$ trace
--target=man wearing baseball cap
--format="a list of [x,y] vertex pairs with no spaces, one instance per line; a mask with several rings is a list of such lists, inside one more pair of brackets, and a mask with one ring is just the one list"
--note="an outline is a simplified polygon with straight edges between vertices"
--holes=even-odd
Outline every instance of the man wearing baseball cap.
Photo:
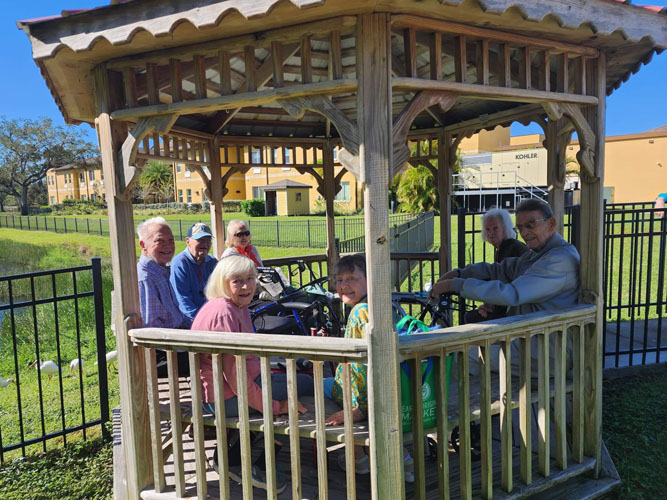
[[170,281],[175,292],[179,308],[182,313],[192,320],[200,308],[206,301],[204,293],[204,288],[210,275],[217,264],[217,259],[209,255],[212,242],[212,234],[209,226],[200,222],[193,225],[188,231],[186,238],[186,248],[173,259],[171,265]]

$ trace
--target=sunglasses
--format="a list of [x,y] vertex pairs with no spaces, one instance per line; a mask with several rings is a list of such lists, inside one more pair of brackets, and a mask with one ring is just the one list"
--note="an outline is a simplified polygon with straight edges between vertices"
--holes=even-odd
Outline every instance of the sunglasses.
[[251,232],[248,230],[244,231],[242,231],[235,234],[234,235],[234,236],[239,237],[245,237],[250,236]]
[[539,218],[532,221],[528,222],[524,224],[517,225],[517,226],[513,228],[516,232],[520,232],[525,229],[527,230],[531,230],[535,228],[538,222],[545,221],[549,220],[547,219],[549,218]]

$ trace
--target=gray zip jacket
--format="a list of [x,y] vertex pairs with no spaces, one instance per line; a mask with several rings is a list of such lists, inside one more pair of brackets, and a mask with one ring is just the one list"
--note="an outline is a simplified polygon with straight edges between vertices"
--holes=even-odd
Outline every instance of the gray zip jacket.
[[564,240],[559,234],[555,233],[540,252],[529,251],[518,257],[509,257],[499,263],[480,263],[469,265],[460,270],[460,278],[452,279],[452,290],[466,298],[509,307],[508,315],[525,314],[540,311],[559,309],[577,304],[580,290],[579,273],[580,257],[575,247]]

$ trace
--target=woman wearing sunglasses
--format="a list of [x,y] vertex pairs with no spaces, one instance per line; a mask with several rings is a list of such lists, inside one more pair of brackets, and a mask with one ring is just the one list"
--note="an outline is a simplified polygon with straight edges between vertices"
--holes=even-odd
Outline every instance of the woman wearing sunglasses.
[[227,230],[227,235],[225,243],[228,248],[222,253],[222,258],[232,255],[242,255],[251,259],[257,268],[263,265],[262,261],[256,248],[251,245],[251,233],[246,222],[241,220],[233,220],[228,223]]

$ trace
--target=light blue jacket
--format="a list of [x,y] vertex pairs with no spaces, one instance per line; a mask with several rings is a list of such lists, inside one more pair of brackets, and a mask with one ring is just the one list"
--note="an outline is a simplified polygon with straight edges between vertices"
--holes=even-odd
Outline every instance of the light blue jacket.
[[180,311],[192,321],[200,308],[206,301],[204,290],[206,284],[217,263],[217,259],[207,254],[204,264],[196,264],[187,247],[183,251],[178,254],[172,259],[171,266],[170,281],[175,294]]
[[460,270],[460,278],[453,279],[452,290],[466,298],[509,307],[508,315],[525,314],[540,311],[559,309],[577,304],[580,290],[579,269],[580,257],[575,247],[564,240],[557,232],[539,252],[530,251],[519,257],[509,257],[499,263],[479,263],[470,265]]

